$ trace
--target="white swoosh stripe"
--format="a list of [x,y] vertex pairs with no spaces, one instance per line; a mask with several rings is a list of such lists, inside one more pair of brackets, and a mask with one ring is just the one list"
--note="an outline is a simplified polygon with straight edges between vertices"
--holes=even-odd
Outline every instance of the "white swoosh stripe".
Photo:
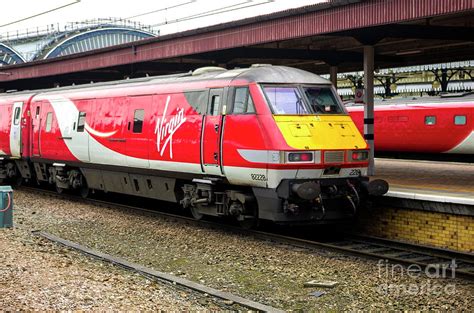
[[470,135],[465,138],[462,142],[455,147],[443,153],[449,153],[468,154],[473,154],[474,152],[474,131],[472,131]]
[[109,137],[113,135],[117,132],[117,130],[110,132],[105,133],[97,131],[89,126],[87,123],[84,124],[86,131],[95,136],[103,138]]

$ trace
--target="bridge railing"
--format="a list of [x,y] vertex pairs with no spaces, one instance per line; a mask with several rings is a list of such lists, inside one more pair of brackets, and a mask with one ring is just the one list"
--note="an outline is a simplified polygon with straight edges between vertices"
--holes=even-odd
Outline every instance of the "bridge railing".
[[0,34],[0,42],[11,42],[28,41],[33,40],[39,37],[44,37],[53,36],[60,33],[80,31],[89,28],[94,28],[106,26],[121,27],[133,28],[136,29],[149,32],[155,35],[159,35],[159,27],[148,25],[135,21],[119,18],[96,18],[98,19],[93,19],[75,22],[69,22],[65,24],[55,23],[57,24],[51,24],[41,27],[22,29],[1,33]]

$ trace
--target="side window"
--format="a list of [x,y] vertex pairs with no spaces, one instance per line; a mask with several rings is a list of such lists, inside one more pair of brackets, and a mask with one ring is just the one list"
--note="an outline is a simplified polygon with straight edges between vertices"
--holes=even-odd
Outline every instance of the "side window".
[[236,88],[235,91],[234,103],[233,112],[234,114],[245,113],[246,111],[247,103],[247,99],[248,89],[246,88]]
[[144,110],[142,109],[138,109],[134,111],[133,134],[134,133],[140,133],[142,132],[144,117]]
[[255,113],[255,109],[253,101],[251,96],[249,92],[248,96],[247,111],[247,113]]
[[51,132],[52,124],[52,112],[50,112],[47,114],[46,121],[46,126],[45,131],[47,132]]
[[436,123],[436,116],[425,116],[425,125],[435,125]]
[[20,106],[15,108],[14,117],[14,125],[18,125],[20,120],[21,110]]
[[208,90],[201,90],[197,91],[188,91],[184,93],[187,101],[195,110],[198,114],[204,114],[202,113],[206,111],[207,106],[208,94],[209,94]]
[[79,112],[78,120],[77,125],[77,132],[84,132],[86,116],[86,113],[84,112]]
[[454,117],[454,124],[457,125],[466,125],[467,120],[465,115],[457,115],[455,116]]
[[209,109],[209,114],[215,116],[219,115],[220,95],[213,95],[211,101],[211,105]]
[[253,113],[255,112],[253,101],[250,95],[249,90],[247,87],[241,87],[235,89],[233,112],[234,114]]

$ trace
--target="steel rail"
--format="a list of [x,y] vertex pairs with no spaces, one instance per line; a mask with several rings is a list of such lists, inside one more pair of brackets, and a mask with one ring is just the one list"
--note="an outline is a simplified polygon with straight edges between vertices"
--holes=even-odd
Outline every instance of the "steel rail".
[[61,245],[75,250],[99,260],[111,263],[132,271],[142,274],[143,276],[150,277],[155,279],[167,281],[201,293],[210,295],[218,298],[223,299],[247,308],[263,312],[270,312],[281,313],[285,311],[251,300],[226,292],[215,289],[189,280],[184,278],[151,269],[143,266],[139,264],[130,262],[122,258],[117,257],[94,250],[79,244],[42,231],[34,231],[33,235],[43,238]]

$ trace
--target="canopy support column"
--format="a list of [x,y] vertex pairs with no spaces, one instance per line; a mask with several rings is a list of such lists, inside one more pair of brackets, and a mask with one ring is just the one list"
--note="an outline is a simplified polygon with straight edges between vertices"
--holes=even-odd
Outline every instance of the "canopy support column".
[[338,67],[336,66],[330,66],[330,80],[334,87],[337,89],[337,77]]
[[374,47],[367,44],[364,48],[364,96],[365,100],[364,113],[364,137],[367,141],[369,145],[370,149],[369,154],[369,162],[368,175],[372,177],[375,173],[374,164]]

